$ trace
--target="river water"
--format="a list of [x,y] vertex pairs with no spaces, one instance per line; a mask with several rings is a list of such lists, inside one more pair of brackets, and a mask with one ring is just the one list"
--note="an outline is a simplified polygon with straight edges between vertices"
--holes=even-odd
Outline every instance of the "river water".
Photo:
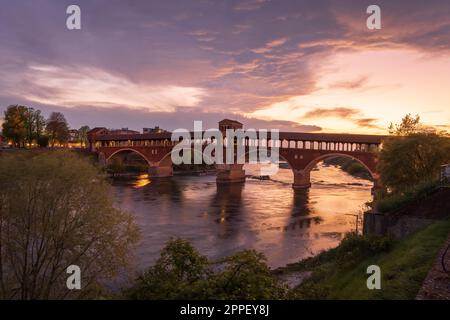
[[[203,176],[176,176],[167,180],[152,180],[145,175],[126,181],[113,181],[113,191],[117,207],[133,213],[142,233],[142,238],[136,251],[137,265],[140,270],[154,263],[166,241],[173,236],[190,240],[200,252],[213,259],[229,255],[244,249],[255,249],[265,254],[271,267],[279,267],[316,254],[322,250],[337,246],[347,232],[355,230],[356,224],[356,215],[361,213],[365,202],[370,201],[372,182],[353,177],[334,166],[328,166],[322,163],[311,173],[312,186],[309,191],[294,191],[291,186],[293,177],[291,169],[281,169],[267,181],[248,178],[245,184],[216,187],[215,175]],[[246,167],[246,174],[258,174],[258,168],[254,165]]]

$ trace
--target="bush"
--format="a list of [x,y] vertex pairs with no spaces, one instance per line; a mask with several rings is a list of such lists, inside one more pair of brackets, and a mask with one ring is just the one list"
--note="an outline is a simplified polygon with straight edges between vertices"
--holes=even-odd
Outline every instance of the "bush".
[[224,263],[224,272],[216,273],[212,279],[213,286],[214,298],[225,299],[253,300],[254,299],[282,299],[286,293],[286,288],[275,279],[266,263],[266,259],[264,255],[253,250],[245,250],[225,259],[218,263]]
[[198,299],[205,296],[202,292],[205,286],[203,282],[208,279],[212,271],[208,259],[200,254],[188,241],[180,239],[171,239],[166,243],[157,262],[139,277],[133,287],[124,291],[125,296],[131,299],[143,299],[147,300],[162,299]]
[[340,251],[340,256],[350,253],[356,256],[360,256],[371,255],[389,250],[389,249],[392,244],[392,239],[386,236],[368,235],[363,236],[355,233],[348,233],[337,250]]
[[124,290],[124,297],[131,299],[279,299],[285,297],[287,289],[274,277],[266,264],[264,255],[252,250],[246,250],[216,262],[212,262],[198,252],[188,241],[180,239],[171,239],[166,244],[157,262],[139,277],[131,288]]
[[377,200],[374,205],[376,210],[381,213],[384,213],[398,209],[414,201],[418,200],[422,197],[426,197],[435,190],[439,183],[436,181],[421,183],[417,186],[401,193],[395,193],[383,198]]

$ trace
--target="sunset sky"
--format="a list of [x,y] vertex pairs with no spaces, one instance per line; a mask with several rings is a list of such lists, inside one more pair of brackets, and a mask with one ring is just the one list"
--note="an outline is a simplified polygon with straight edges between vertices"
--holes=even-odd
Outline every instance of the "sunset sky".
[[[85,125],[140,129],[157,125],[169,129],[184,127],[191,128],[194,120],[204,120],[206,127],[215,127],[217,122],[226,117],[242,121],[248,127],[301,131],[368,133],[385,133],[390,121],[398,122],[406,113],[419,114],[425,124],[441,129],[450,130],[450,1],[396,0],[383,1],[347,0],[313,0],[309,1],[257,0],[232,1],[206,0],[191,1],[99,0],[24,0],[12,1],[0,0],[0,113],[10,104],[21,104],[40,109],[47,115],[53,111],[62,111],[73,128]],[[71,3],[81,6],[82,30],[69,31],[66,27],[66,9]],[[366,9],[371,3],[381,6],[382,30],[369,30],[366,26]]]

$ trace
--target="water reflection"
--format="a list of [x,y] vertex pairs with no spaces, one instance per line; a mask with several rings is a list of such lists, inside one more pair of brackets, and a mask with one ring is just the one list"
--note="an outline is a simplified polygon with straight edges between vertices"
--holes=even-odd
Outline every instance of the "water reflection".
[[136,181],[134,183],[134,187],[137,188],[141,188],[151,183],[150,179],[148,174],[142,174],[136,177]]
[[233,183],[235,184],[223,185],[216,185],[216,192],[212,195],[209,206],[212,210],[212,214],[216,217],[215,221],[220,224],[219,232],[218,236],[221,238],[230,238],[234,235],[232,234],[240,231],[241,227],[242,216],[246,213],[242,211],[242,192],[245,186],[245,183]]
[[310,189],[294,189],[292,190],[293,194],[293,201],[291,217],[301,216],[304,216],[310,214],[311,210],[309,204],[309,197]]
[[355,218],[345,214],[356,214],[360,209],[361,205],[370,199],[370,182],[352,177],[333,166],[320,166],[318,171],[312,173],[313,187],[309,190],[295,190],[291,189],[292,173],[290,169],[280,169],[278,174],[269,180],[248,179],[245,184],[237,184],[216,186],[214,175],[198,177],[182,176],[164,180],[156,179],[136,189],[122,181],[116,181],[113,188],[117,206],[134,213],[137,222],[142,229],[143,239],[136,252],[139,259],[139,265],[144,268],[155,261],[166,240],[172,237],[181,237],[189,240],[203,253],[212,258],[217,258],[234,253],[240,250],[252,248],[265,253],[271,266],[281,266],[315,254],[321,250],[336,246],[346,232],[354,229]]

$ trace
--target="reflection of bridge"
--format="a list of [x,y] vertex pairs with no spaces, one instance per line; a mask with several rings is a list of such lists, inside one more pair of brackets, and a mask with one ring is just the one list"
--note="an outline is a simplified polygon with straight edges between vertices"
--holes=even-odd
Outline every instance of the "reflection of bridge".
[[[270,146],[278,146],[280,158],[286,160],[292,168],[294,175],[293,188],[306,188],[310,186],[310,172],[318,162],[330,157],[341,156],[357,160],[370,172],[377,186],[378,176],[376,168],[377,154],[384,136],[370,135],[311,133],[279,132],[279,138],[272,142],[270,136],[265,140],[245,138],[245,147],[248,151],[249,146],[253,146],[270,149]],[[165,177],[173,175],[171,152],[177,142],[171,141],[171,132],[166,132],[135,134],[112,134],[103,128],[96,128],[89,133],[89,139],[92,151],[98,152],[100,162],[106,164],[116,154],[124,152],[133,152],[142,156],[147,162],[149,166],[149,173],[154,176]],[[232,165],[217,164],[217,183],[245,181],[245,173],[243,169],[243,164],[230,164]],[[222,120],[218,126],[223,133],[225,129],[241,129],[243,125],[238,122],[230,120]],[[207,140],[197,141],[205,145],[211,142]]]

